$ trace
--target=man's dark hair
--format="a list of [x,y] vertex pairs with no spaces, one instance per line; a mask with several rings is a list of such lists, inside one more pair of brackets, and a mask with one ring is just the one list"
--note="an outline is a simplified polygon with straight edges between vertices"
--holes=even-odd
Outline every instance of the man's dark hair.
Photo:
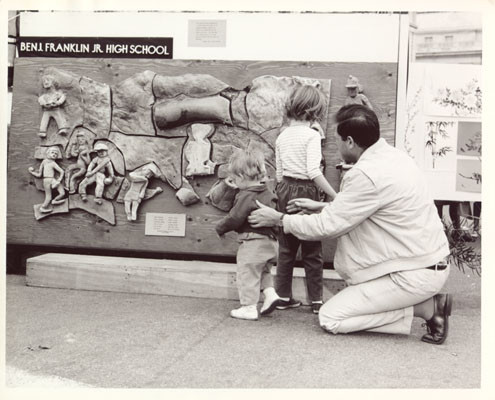
[[374,111],[363,105],[351,104],[342,107],[336,114],[335,119],[338,125],[337,128],[337,133],[345,140],[348,136],[352,137],[357,145],[365,149],[377,142],[380,137],[380,129],[378,119]]

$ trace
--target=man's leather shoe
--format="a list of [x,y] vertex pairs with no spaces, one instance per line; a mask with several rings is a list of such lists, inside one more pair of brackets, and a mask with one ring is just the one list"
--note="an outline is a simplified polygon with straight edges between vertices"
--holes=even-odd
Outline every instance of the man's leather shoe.
[[442,344],[445,340],[448,334],[448,319],[451,314],[452,304],[452,296],[448,294],[438,294],[433,297],[434,311],[432,318],[425,322],[428,333],[421,338],[422,341],[433,344]]

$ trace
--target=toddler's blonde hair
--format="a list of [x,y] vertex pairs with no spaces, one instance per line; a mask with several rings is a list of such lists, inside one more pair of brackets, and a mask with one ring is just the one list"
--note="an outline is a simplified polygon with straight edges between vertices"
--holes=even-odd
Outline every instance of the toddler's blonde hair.
[[266,170],[264,160],[264,156],[261,151],[253,150],[238,150],[230,157],[228,170],[230,175],[252,180],[262,180],[266,175]]

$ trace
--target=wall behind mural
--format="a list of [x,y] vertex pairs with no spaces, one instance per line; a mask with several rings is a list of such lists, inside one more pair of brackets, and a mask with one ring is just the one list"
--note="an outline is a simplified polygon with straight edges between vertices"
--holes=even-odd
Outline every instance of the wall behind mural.
[[[328,101],[328,114],[321,123],[322,143],[326,166],[325,176],[336,189],[339,185],[339,175],[334,166],[340,161],[334,141],[332,116],[355,93],[364,98],[379,116],[383,137],[394,144],[397,63],[360,63],[182,60],[76,59],[22,58],[16,62],[8,163],[8,243],[16,244],[212,255],[234,255],[237,247],[234,232],[221,239],[216,236],[214,225],[224,215],[233,196],[225,181],[227,160],[234,152],[258,149],[265,154],[269,178],[273,179],[275,162],[274,145],[277,135],[285,125],[284,107],[288,94],[297,85],[308,84],[320,87]],[[145,235],[146,215],[155,213],[185,215],[185,235],[181,237]],[[335,243],[327,241],[325,260],[331,262]]]

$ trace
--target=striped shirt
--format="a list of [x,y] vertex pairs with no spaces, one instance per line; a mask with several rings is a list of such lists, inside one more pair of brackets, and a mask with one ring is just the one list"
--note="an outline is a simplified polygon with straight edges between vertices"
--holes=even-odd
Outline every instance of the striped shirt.
[[320,166],[322,156],[321,151],[321,138],[319,133],[307,126],[297,125],[295,126],[289,126],[280,133],[276,141],[276,178],[279,183],[284,176],[299,179],[312,180],[322,174]]

